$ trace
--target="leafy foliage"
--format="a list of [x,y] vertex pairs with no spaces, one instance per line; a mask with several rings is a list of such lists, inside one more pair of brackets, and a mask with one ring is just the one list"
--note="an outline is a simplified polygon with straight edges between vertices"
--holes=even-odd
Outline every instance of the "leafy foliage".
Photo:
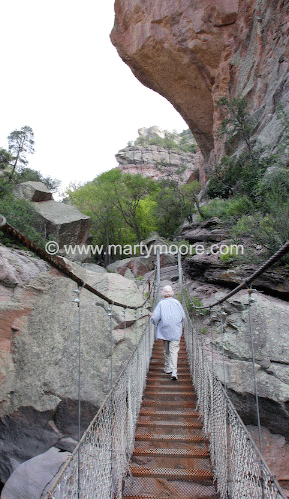
[[38,171],[27,167],[22,167],[15,173],[14,174],[14,183],[20,183],[30,181],[35,181],[44,183],[48,189],[52,192],[54,192],[58,190],[60,184],[60,180],[53,178],[49,176],[45,177]]
[[160,182],[160,187],[156,195],[156,199],[155,214],[157,222],[157,229],[161,236],[169,238],[173,237],[184,220],[192,221],[192,214],[196,211],[195,207],[195,203],[197,199],[197,194],[200,190],[200,185],[197,181],[181,186],[174,181],[165,179]]
[[68,193],[71,200],[81,211],[91,217],[92,221],[91,232],[94,244],[106,246],[110,244],[134,244],[148,237],[150,233],[157,230],[162,237],[172,237],[185,218],[190,218],[194,207],[194,197],[201,187],[197,182],[189,186],[181,186],[169,179],[158,182],[140,175],[134,175],[123,173],[119,169],[114,169],[100,175],[91,182],[71,190]]
[[6,175],[2,174],[1,176],[0,174],[0,200],[5,196],[10,193],[12,193],[13,186]]
[[155,145],[164,148],[168,150],[179,150],[185,152],[192,153],[196,153],[196,145],[192,134],[189,129],[185,130],[179,134],[175,132],[164,131],[164,138],[156,135],[156,136],[148,138],[143,136],[138,137],[134,142],[130,141],[128,145],[131,146],[135,145],[136,146]]
[[27,165],[28,162],[26,158],[26,153],[32,154],[35,152],[34,147],[34,133],[31,127],[27,126],[23,126],[20,130],[15,130],[8,135],[9,153],[11,154],[13,163],[12,164],[12,168],[10,176],[10,180],[13,178],[14,172],[17,168],[19,163],[22,166]]
[[[285,169],[277,170],[266,177],[258,187],[259,202],[257,207],[252,211],[250,215],[243,215],[234,227],[234,233],[235,237],[242,235],[252,236],[253,233],[256,242],[268,250],[269,254],[273,254],[282,245],[289,239],[289,172]],[[288,255],[283,261],[289,261]]]
[[[218,103],[224,111],[224,118],[220,131],[226,138],[226,146],[231,155],[224,156],[216,168],[208,183],[207,194],[212,199],[207,206],[202,208],[205,218],[215,215],[221,218],[228,224],[233,224],[233,236],[237,238],[246,236],[267,250],[269,255],[278,250],[289,238],[289,174],[286,163],[286,151],[289,141],[289,120],[283,109],[279,107],[277,115],[282,124],[283,134],[275,153],[270,153],[258,144],[254,138],[255,124],[247,109],[247,105],[245,99],[235,99],[230,102],[224,97]],[[236,152],[237,144],[241,150]],[[288,256],[283,261],[289,261]]]
[[[132,244],[148,236],[155,228],[155,222],[153,214],[154,210],[154,201],[150,196],[156,188],[155,182],[149,179],[136,175],[124,174],[119,170],[115,169],[104,173],[97,177],[92,181],[74,190],[70,190],[68,194],[73,203],[81,209],[81,211],[91,217],[92,224],[91,231],[94,243],[105,247],[110,244],[118,245]],[[106,263],[108,260],[108,255],[106,255]]]
[[[247,104],[245,99],[234,99],[230,102],[225,98],[221,98],[217,104],[223,109],[225,117],[220,128],[220,132],[226,139],[227,150],[230,150],[231,156],[225,155],[219,164],[215,166],[215,171],[208,183],[207,193],[210,198],[218,197],[227,198],[231,195],[248,195],[254,202],[256,199],[256,187],[262,178],[266,170],[272,163],[276,159],[276,155],[268,154],[265,148],[257,144],[254,136],[255,124],[247,109]],[[240,142],[243,146],[242,151],[234,154],[234,149]]]
[[[45,238],[40,234],[44,232],[43,221],[39,214],[37,214],[29,202],[23,199],[15,199],[11,193],[6,194],[6,195],[0,199],[0,211],[1,215],[5,216],[8,222],[15,228],[27,237],[33,242],[44,249],[45,245]],[[1,237],[1,242],[7,245],[11,245],[11,239],[6,237]]]
[[2,170],[6,169],[9,165],[10,161],[12,160],[12,156],[11,155],[6,149],[2,148],[0,148],[0,170]]
[[250,214],[254,210],[254,206],[252,202],[248,196],[237,196],[227,199],[223,199],[217,198],[210,201],[206,206],[202,207],[203,216],[207,219],[213,217],[217,217],[224,221],[230,223],[234,220],[245,214]]

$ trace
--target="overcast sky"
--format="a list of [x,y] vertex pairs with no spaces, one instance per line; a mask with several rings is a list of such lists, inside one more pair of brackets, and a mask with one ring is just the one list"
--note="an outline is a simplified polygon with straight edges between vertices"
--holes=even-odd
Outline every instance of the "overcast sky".
[[61,179],[64,188],[71,182],[90,181],[98,174],[116,166],[115,153],[136,138],[138,128],[156,125],[168,130],[182,131],[187,125],[169,102],[140,83],[119,57],[109,38],[114,21],[113,0],[1,0],[1,26],[0,30],[1,56],[1,105],[0,146],[7,148],[7,137],[10,132],[25,125],[31,126],[35,135],[35,154],[28,157],[30,167],[38,170],[43,174]]

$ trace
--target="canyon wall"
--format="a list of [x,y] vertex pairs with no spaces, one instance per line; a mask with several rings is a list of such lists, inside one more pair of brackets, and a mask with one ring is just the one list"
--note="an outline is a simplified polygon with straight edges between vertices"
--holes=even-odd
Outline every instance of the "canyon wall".
[[255,132],[262,144],[270,145],[273,149],[279,141],[284,127],[276,115],[276,108],[279,103],[289,115],[288,93],[289,5],[285,0],[176,0],[115,0],[115,22],[111,35],[111,39],[123,61],[128,64],[135,76],[145,85],[167,98],[182,116],[195,136],[200,149],[197,158],[201,173],[201,178],[204,183],[214,163],[220,159],[224,150],[223,140],[218,131],[222,118],[221,111],[217,104],[220,97],[245,97],[256,120]]

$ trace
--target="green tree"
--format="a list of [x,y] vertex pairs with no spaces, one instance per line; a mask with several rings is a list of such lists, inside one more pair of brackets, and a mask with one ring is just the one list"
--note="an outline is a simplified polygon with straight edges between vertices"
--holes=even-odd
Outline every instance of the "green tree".
[[11,154],[5,149],[4,148],[0,148],[0,170],[2,170],[6,169],[9,165],[12,158]]
[[227,144],[234,139],[234,141],[243,141],[246,145],[249,155],[252,161],[256,161],[254,149],[255,142],[253,138],[253,133],[255,126],[255,124],[250,115],[247,108],[247,103],[245,99],[241,98],[236,98],[230,101],[226,97],[222,97],[217,103],[223,110],[225,115],[220,128],[220,133],[224,136],[226,136]]
[[114,197],[111,201],[119,211],[128,227],[132,229],[138,242],[148,236],[147,231],[143,230],[143,219],[144,213],[141,202],[156,190],[156,183],[150,178],[143,177],[139,174],[131,174],[127,173],[120,176],[117,182],[114,183]]
[[28,164],[28,160],[26,158],[26,153],[32,154],[35,152],[34,147],[34,133],[31,127],[27,126],[23,126],[20,130],[13,130],[8,137],[9,151],[12,156],[12,169],[10,175],[10,180],[12,180],[15,170],[19,165],[24,166]]
[[183,195],[184,202],[186,206],[186,217],[190,223],[192,220],[192,215],[195,211],[195,207],[202,220],[205,217],[200,205],[199,198],[198,200],[198,195],[201,191],[201,187],[200,183],[196,180],[195,180],[187,184],[184,184],[179,187],[180,190]]
[[104,258],[105,264],[109,264],[109,255],[107,249],[108,244],[123,244],[123,222],[118,210],[114,206],[111,201],[113,190],[113,183],[115,179],[115,175],[108,172],[101,175],[92,181],[80,186],[78,186],[68,191],[69,198],[82,212],[91,217],[91,227],[90,231],[92,236],[92,242],[100,246],[103,245],[104,251],[100,258]]
[[191,184],[179,185],[177,182],[170,179],[163,179],[160,183],[160,187],[156,194],[155,199],[156,201],[155,212],[157,224],[157,229],[160,235],[167,238],[173,238],[178,229],[185,219],[192,222],[192,214],[196,211],[195,204],[197,193],[200,189],[200,185],[197,181]]
[[30,181],[35,181],[44,183],[48,189],[52,192],[56,192],[59,187],[60,183],[61,183],[59,179],[53,178],[49,176],[46,177],[42,175],[39,171],[26,167],[22,167],[15,173],[14,174],[14,179],[15,183],[18,183]]
[[[105,249],[110,244],[119,245],[132,244],[148,236],[150,232],[156,228],[155,219],[153,215],[154,205],[154,201],[149,195],[156,187],[156,183],[150,179],[146,179],[138,175],[123,174],[119,169],[113,169],[98,176],[93,181],[75,189],[69,191],[69,196],[73,203],[79,207],[82,212],[90,216],[92,221],[91,230],[94,244],[103,245]],[[105,263],[108,263],[109,255],[106,249]]]

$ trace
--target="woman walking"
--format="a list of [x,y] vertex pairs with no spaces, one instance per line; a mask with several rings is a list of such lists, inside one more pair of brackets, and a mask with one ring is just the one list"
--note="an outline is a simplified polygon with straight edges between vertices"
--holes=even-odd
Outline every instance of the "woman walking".
[[156,335],[156,339],[163,339],[164,355],[164,372],[170,374],[172,380],[178,380],[177,371],[177,364],[180,339],[184,328],[185,312],[180,302],[173,298],[174,293],[171,286],[165,286],[162,291],[163,298],[157,305],[151,315],[151,319],[154,324],[157,325]]

